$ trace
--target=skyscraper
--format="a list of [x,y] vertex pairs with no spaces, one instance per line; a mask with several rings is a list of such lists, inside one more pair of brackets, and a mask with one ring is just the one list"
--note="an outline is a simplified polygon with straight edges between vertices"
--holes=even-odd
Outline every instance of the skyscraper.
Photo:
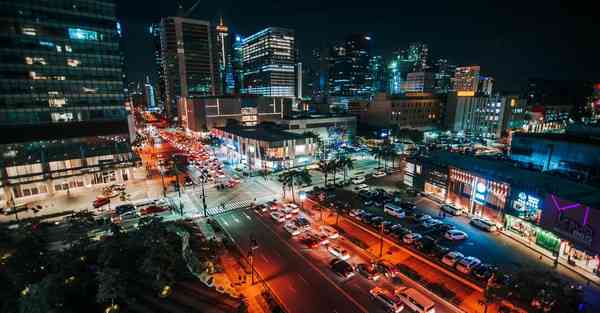
[[231,61],[231,51],[232,45],[229,36],[229,28],[224,24],[222,16],[219,23],[215,28],[215,37],[216,35],[215,45],[216,51],[215,56],[216,58],[215,63],[218,73],[218,83],[222,94],[229,95],[234,93],[235,86]]
[[434,88],[436,93],[441,94],[445,94],[452,90],[453,90],[452,79],[456,70],[456,66],[448,63],[448,59],[441,58],[436,60],[433,67],[434,77]]
[[330,53],[331,64],[329,71],[329,88],[328,97],[334,97],[355,98],[361,98],[365,99],[370,97],[372,93],[372,78],[371,71],[369,66],[371,50],[371,37],[366,34],[352,34],[341,44],[333,46]]
[[162,63],[163,63],[161,51],[161,41],[160,36],[161,32],[161,28],[159,23],[154,23],[150,25],[149,30],[150,35],[151,35],[154,48],[155,70],[158,78],[156,92],[157,90],[157,95],[156,95],[158,107],[164,110],[164,108],[166,101],[165,81],[166,79],[165,74],[163,70]]
[[220,93],[221,88],[218,83],[218,72],[214,64],[211,30],[211,22],[180,17],[166,17],[161,20],[161,46],[162,66],[165,77],[165,95],[167,116],[172,119],[177,116],[177,102],[182,98],[216,95]]
[[413,67],[413,62],[406,59],[402,53],[398,53],[393,59],[390,63],[388,67],[388,90],[391,95],[398,95],[403,93],[403,84],[406,82],[408,73],[410,72]]
[[243,39],[241,47],[242,51],[242,63],[244,71],[242,93],[260,95],[272,97],[276,96],[293,98],[296,94],[296,48],[294,31],[289,29],[274,27],[269,27]]
[[455,71],[454,80],[453,78],[454,89],[457,93],[458,96],[473,96],[477,93],[478,89],[480,71],[480,67],[476,65],[473,66],[457,67]]
[[152,85],[148,76],[146,76],[146,80],[144,86],[144,95],[147,109],[148,108],[156,109],[156,96],[154,87]]
[[369,66],[370,68],[372,83],[372,90],[373,94],[379,92],[383,92],[387,90],[387,86],[386,71],[385,65],[382,56],[373,56],[370,60]]
[[243,81],[244,79],[242,47],[243,39],[241,36],[236,34],[233,43],[232,47],[233,49],[231,61],[232,67],[232,73],[234,85],[234,95],[240,95],[243,87]]
[[[0,6],[3,10],[4,31],[0,35],[3,44],[0,46],[2,82],[0,87],[0,202],[8,206],[27,201],[33,197],[61,192],[73,192],[93,185],[111,182],[118,182],[132,178],[129,169],[132,164],[133,156],[130,145],[130,117],[124,105],[123,60],[119,44],[121,34],[115,13],[115,4],[113,0],[92,1],[87,5],[76,6],[62,1],[33,0],[29,1],[0,1]],[[60,18],[60,23],[53,18]]]
[[428,61],[429,51],[428,47],[425,43],[419,42],[410,43],[408,48],[405,52],[405,59],[413,62],[413,67],[412,72],[419,72],[427,70],[429,67]]

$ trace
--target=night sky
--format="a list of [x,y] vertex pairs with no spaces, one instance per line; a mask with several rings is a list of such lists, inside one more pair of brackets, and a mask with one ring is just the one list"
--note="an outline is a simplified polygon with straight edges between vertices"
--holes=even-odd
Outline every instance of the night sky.
[[[406,47],[410,41],[423,41],[429,45],[431,56],[446,58],[457,65],[480,64],[483,74],[495,77],[499,90],[516,91],[529,76],[553,79],[587,79],[600,81],[600,11],[591,5],[594,1],[561,1],[550,0],[492,1],[488,0],[472,1],[449,0],[441,1],[366,0],[362,1],[312,0],[291,1],[259,0],[227,0],[213,1],[203,0],[190,17],[215,21],[220,13],[231,30],[246,35],[270,26],[294,28],[302,57],[308,57],[312,48],[326,46],[352,32],[369,32],[374,40],[374,52],[387,57],[395,50]],[[147,73],[154,77],[153,45],[147,30],[150,23],[176,13],[177,0],[117,0],[118,14],[124,29],[124,47],[128,80],[141,80]],[[182,0],[184,7],[189,8],[196,0]]]

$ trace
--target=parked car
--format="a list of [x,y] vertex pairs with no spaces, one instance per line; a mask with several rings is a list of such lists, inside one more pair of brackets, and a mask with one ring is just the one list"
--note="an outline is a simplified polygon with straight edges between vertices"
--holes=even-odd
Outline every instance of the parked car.
[[338,258],[342,260],[346,260],[350,258],[350,256],[348,252],[344,249],[339,246],[333,246],[333,245],[328,247],[328,251],[333,255]]
[[471,274],[475,277],[483,281],[487,281],[493,274],[496,270],[497,268],[494,266],[489,264],[483,263],[476,266],[472,269]]
[[470,224],[480,229],[490,232],[494,232],[498,229],[497,228],[496,224],[490,220],[482,217],[474,217],[470,220]]
[[369,188],[369,186],[368,185],[363,183],[364,184],[360,184],[353,189],[357,190],[368,190]]
[[433,218],[429,215],[425,214],[421,214],[419,213],[414,216],[413,220],[418,223],[422,223],[424,221]]
[[397,271],[395,267],[388,263],[381,261],[379,261],[375,263],[374,262],[373,266],[375,270],[376,271],[381,274],[389,278],[393,277],[397,275]]
[[120,215],[125,213],[128,212],[135,211],[135,206],[132,204],[123,204],[115,207],[115,210],[116,214]]
[[380,227],[380,226],[383,222],[384,221],[383,217],[379,216],[374,216],[369,220],[369,224],[370,224],[374,227]]
[[297,226],[290,222],[288,222],[283,226],[284,228],[290,235],[295,236],[299,235],[302,232]]
[[353,177],[351,181],[352,181],[352,183],[357,185],[362,184],[366,181],[364,177],[365,176],[356,176],[358,177]]
[[418,313],[435,313],[435,303],[429,298],[413,288],[405,287],[401,287],[395,290],[395,294],[404,304],[407,307],[413,312]]
[[455,207],[455,206],[448,204],[444,204],[439,208],[443,211],[454,216],[462,215],[464,214],[464,210],[460,208]]
[[296,226],[302,230],[306,230],[310,229],[310,223],[306,218],[301,216],[302,217],[298,217],[293,221]]
[[455,229],[447,230],[444,236],[446,239],[454,241],[459,240],[465,240],[469,237],[468,236],[465,232]]
[[94,208],[98,208],[103,206],[109,203],[111,198],[100,196],[93,201],[93,206]]
[[391,231],[391,229],[394,224],[390,221],[383,221],[381,225],[383,228],[383,232],[387,234],[389,234]]
[[361,217],[361,221],[364,223],[369,223],[371,219],[374,215],[374,214],[367,212],[365,212]]
[[459,260],[456,264],[456,269],[461,272],[466,274],[470,274],[474,267],[480,264],[481,262],[479,259],[471,256],[469,256]]
[[436,219],[430,218],[431,219],[427,219],[423,221],[422,221],[420,225],[424,228],[428,229],[434,227],[434,226],[442,224],[442,221]]
[[356,271],[363,276],[369,280],[376,281],[380,278],[380,273],[376,271],[372,265],[370,264],[361,263],[356,266]]
[[330,266],[333,272],[340,276],[345,277],[343,278],[348,278],[354,275],[354,269],[351,264],[342,259],[336,259],[338,258],[334,259],[330,262]]
[[409,233],[405,235],[404,234],[403,241],[404,243],[409,244],[413,244],[420,240],[422,237],[422,235],[417,233]]
[[464,258],[464,255],[461,253],[456,251],[452,251],[443,256],[441,262],[451,267],[454,267],[457,262]]
[[280,223],[284,222],[286,220],[285,215],[284,213],[277,211],[275,211],[271,213],[271,217],[276,221]]
[[144,207],[139,210],[140,215],[145,215],[158,213],[168,211],[169,209],[168,207],[155,205],[149,205],[151,206]]
[[407,215],[406,214],[402,208],[391,203],[386,203],[384,206],[384,213],[388,214],[397,218],[403,218]]
[[323,225],[319,227],[319,229],[320,233],[327,236],[330,239],[334,239],[339,238],[339,233],[332,227],[327,225]]
[[381,171],[377,171],[372,174],[372,175],[374,178],[378,178],[383,177],[387,175],[385,172]]
[[349,216],[354,218],[356,219],[360,219],[360,216],[366,211],[358,209],[354,209],[349,212]]

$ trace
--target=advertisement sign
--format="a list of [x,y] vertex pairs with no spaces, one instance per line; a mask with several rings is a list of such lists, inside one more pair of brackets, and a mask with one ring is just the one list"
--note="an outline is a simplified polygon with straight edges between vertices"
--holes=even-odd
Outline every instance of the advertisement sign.
[[486,185],[484,181],[478,181],[475,186],[474,193],[473,197],[474,201],[480,204],[485,204],[486,201],[487,189]]

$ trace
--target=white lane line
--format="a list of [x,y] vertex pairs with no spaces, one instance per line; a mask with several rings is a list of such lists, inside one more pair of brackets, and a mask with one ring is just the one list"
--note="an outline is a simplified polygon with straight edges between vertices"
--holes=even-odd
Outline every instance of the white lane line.
[[270,263],[269,259],[267,258],[266,257],[263,253],[261,256],[264,260],[266,263]]
[[242,214],[249,220],[253,220],[251,218],[248,214],[244,213]]
[[298,273],[299,278],[307,285],[309,285],[308,281],[302,276],[299,274]]

